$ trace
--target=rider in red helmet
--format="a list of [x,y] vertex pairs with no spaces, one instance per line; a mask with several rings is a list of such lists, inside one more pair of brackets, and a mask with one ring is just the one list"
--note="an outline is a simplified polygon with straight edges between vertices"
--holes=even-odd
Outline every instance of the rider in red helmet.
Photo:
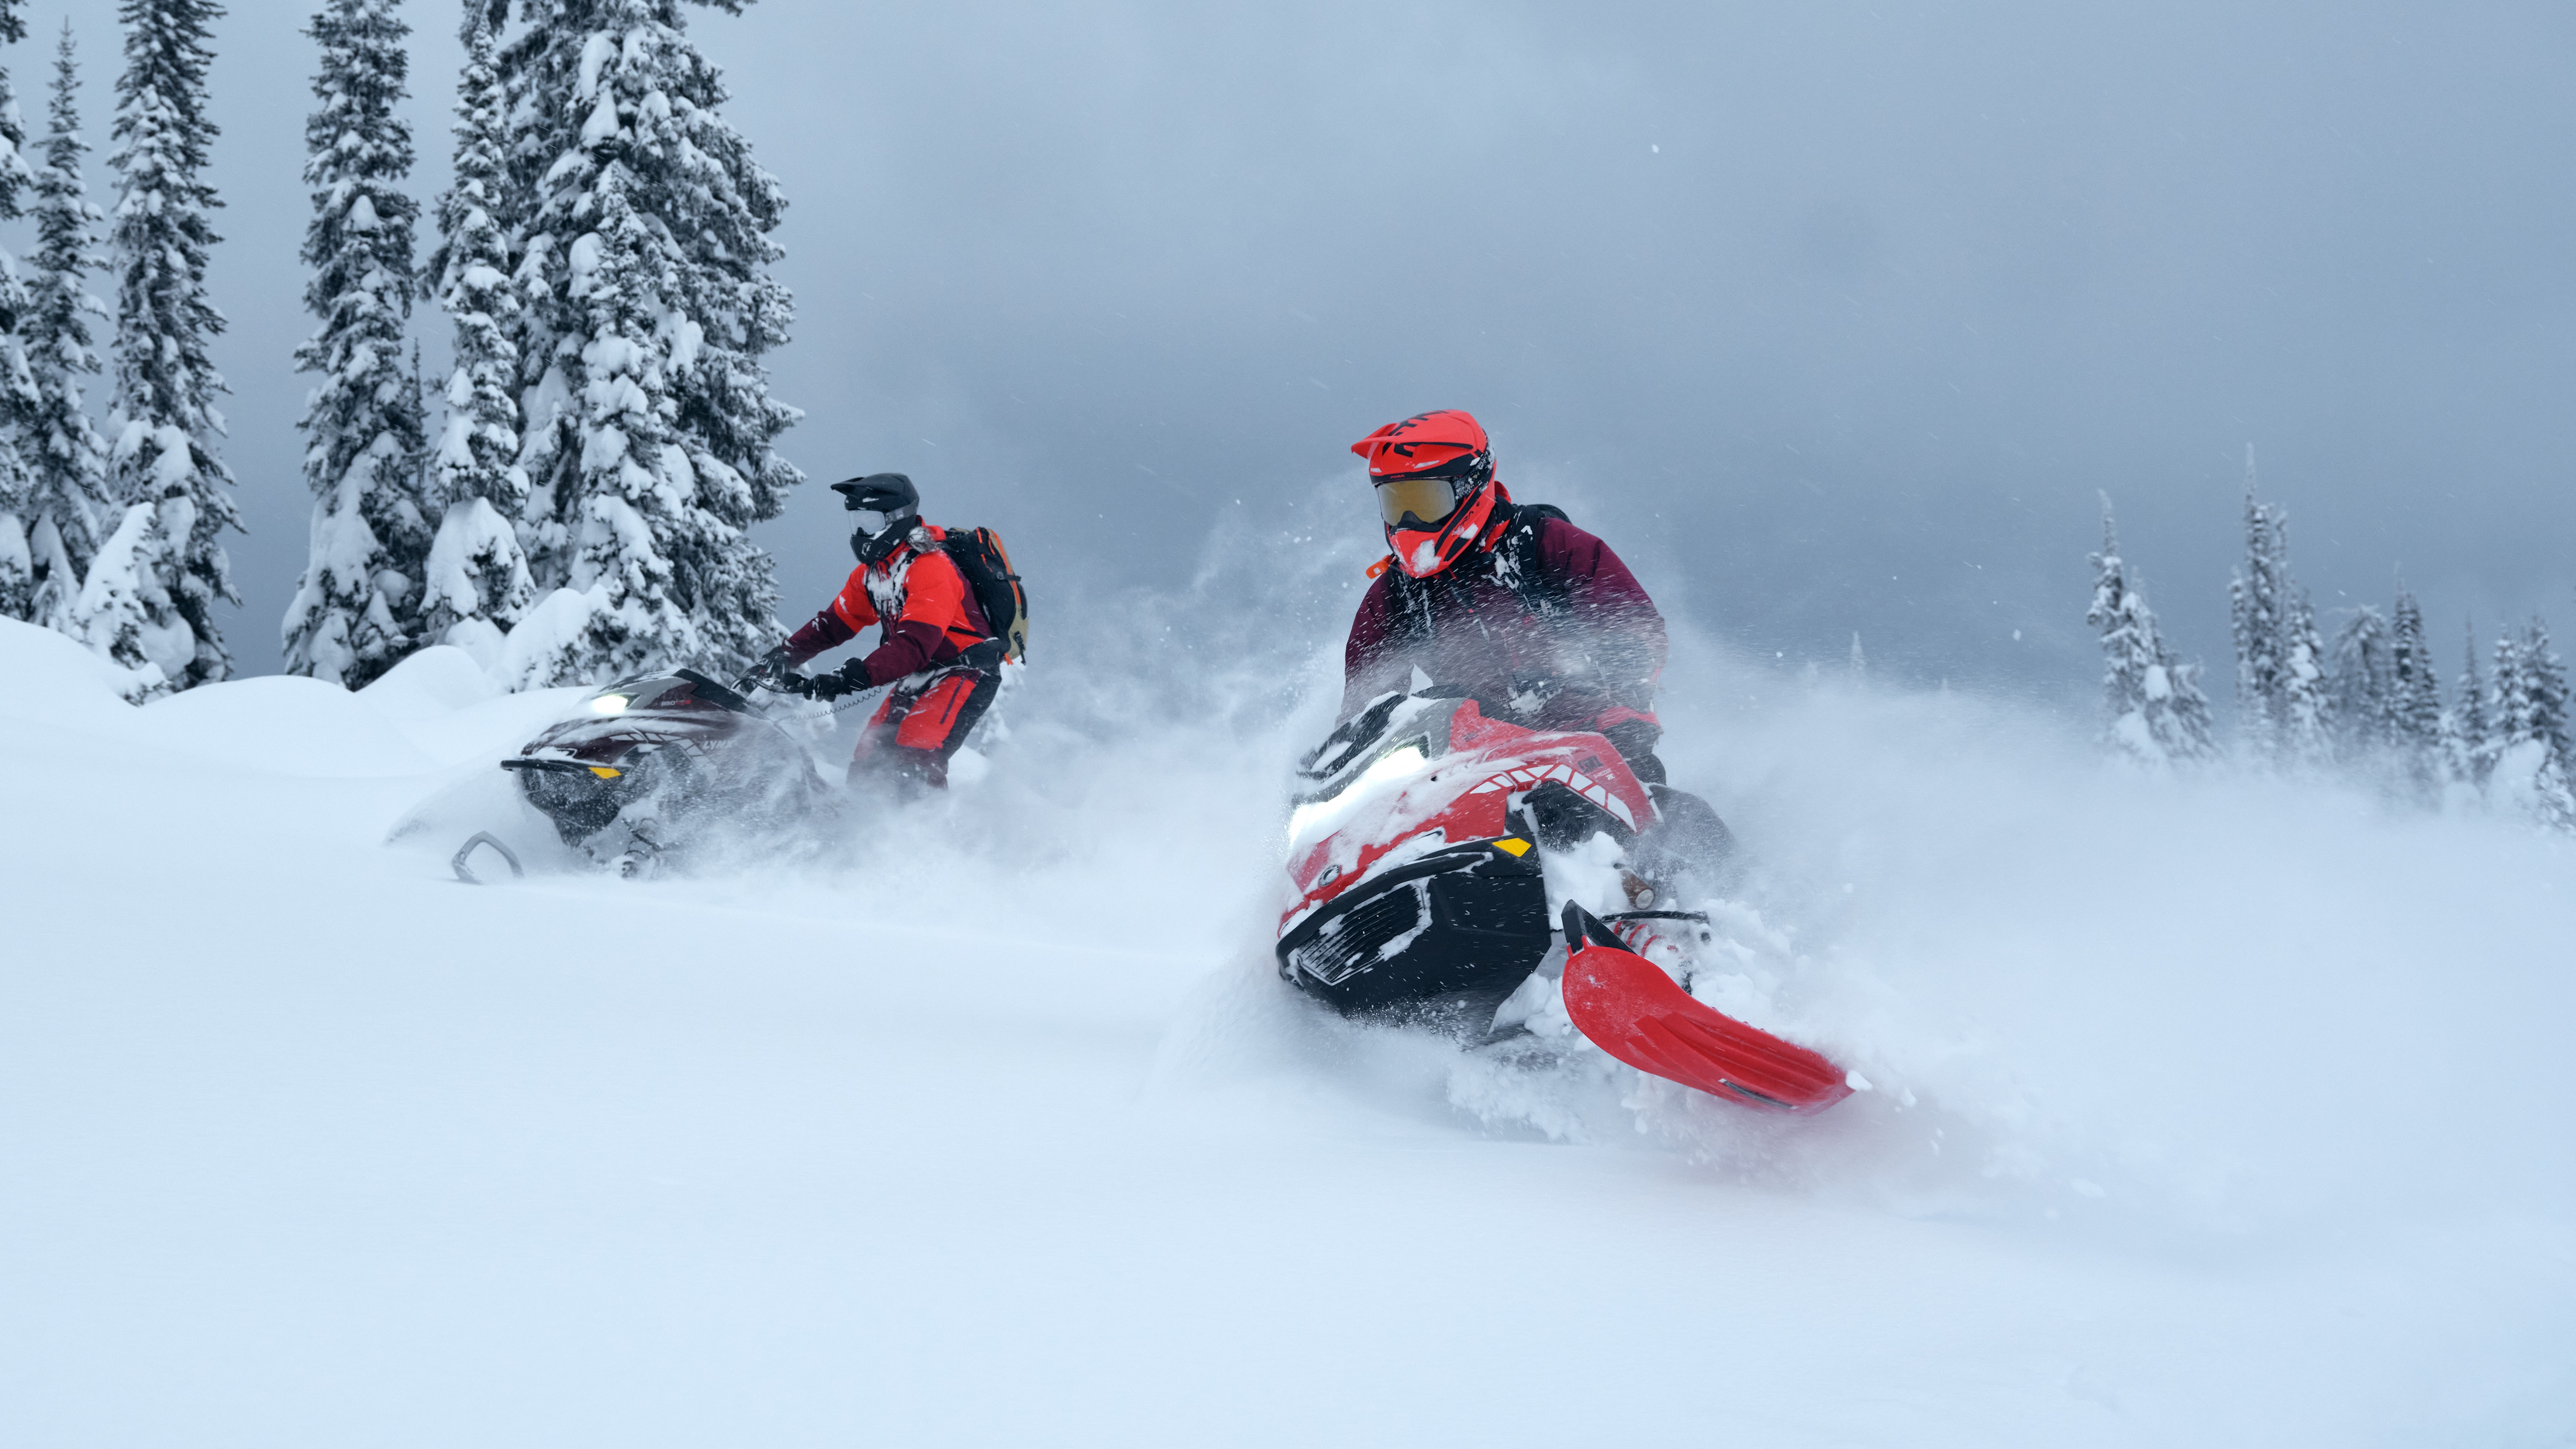
[[1344,717],[1412,681],[1413,671],[1474,696],[1485,714],[1540,729],[1597,731],[1612,743],[1656,800],[1673,848],[1702,860],[1725,851],[1725,829],[1704,801],[1670,787],[1654,748],[1662,732],[1651,707],[1668,648],[1663,620],[1640,583],[1609,546],[1549,505],[1517,504],[1498,480],[1486,431],[1465,411],[1440,409],[1381,427],[1351,447],[1367,462],[1389,548],[1359,606],[1347,644]]

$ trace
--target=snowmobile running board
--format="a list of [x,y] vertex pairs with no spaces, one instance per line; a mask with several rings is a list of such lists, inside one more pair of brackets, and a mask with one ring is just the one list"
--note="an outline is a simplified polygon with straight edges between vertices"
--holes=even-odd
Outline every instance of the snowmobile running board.
[[1654,964],[1628,950],[1607,925],[1570,901],[1563,911],[1564,936],[1571,948],[1561,983],[1564,1008],[1582,1033],[1616,1058],[1640,1070],[1730,1100],[1765,1109],[1801,1114],[1819,1112],[1852,1093],[1845,1072],[1823,1056],[1722,1014],[1694,999]]
[[452,858],[451,867],[459,881],[469,884],[482,884],[481,880],[469,868],[468,859],[478,847],[489,846],[498,853],[508,866],[514,878],[524,878],[524,871],[517,855],[491,832],[478,832],[466,840]]

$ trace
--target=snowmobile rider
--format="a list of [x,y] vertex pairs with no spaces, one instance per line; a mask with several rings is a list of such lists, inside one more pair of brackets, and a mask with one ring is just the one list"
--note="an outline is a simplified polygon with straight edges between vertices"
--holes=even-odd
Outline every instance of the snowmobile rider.
[[1375,566],[1346,643],[1344,720],[1390,690],[1407,689],[1415,671],[1474,697],[1485,715],[1536,729],[1597,732],[1607,738],[1656,801],[1660,818],[1653,832],[1685,863],[1711,865],[1728,850],[1727,831],[1704,800],[1671,788],[1655,751],[1662,729],[1651,708],[1668,650],[1664,622],[1646,592],[1611,548],[1551,506],[1515,503],[1497,476],[1487,433],[1466,411],[1440,409],[1381,427],[1351,447],[1369,465],[1390,555]]
[[[882,778],[908,787],[946,788],[948,763],[989,707],[999,687],[1005,644],[996,637],[964,575],[942,547],[946,530],[920,521],[918,489],[904,473],[875,473],[833,484],[857,522],[850,543],[859,563],[833,602],[762,659],[756,672],[776,688],[822,701],[882,685],[892,686],[859,735],[851,779]],[[849,640],[872,623],[883,626],[879,647],[832,670],[807,677],[791,667]]]

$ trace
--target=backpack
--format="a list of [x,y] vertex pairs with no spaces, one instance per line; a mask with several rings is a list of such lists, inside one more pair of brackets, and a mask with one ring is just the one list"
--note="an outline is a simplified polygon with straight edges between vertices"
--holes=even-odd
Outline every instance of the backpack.
[[996,637],[1004,642],[1006,660],[1025,661],[1028,629],[1028,604],[1020,576],[1014,572],[1001,538],[989,528],[948,528],[941,546],[960,571]]

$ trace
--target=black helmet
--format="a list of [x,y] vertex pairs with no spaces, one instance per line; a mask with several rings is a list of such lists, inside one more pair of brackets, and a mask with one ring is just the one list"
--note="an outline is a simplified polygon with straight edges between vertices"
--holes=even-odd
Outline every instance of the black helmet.
[[859,476],[829,486],[844,497],[846,510],[865,515],[851,537],[852,550],[862,563],[872,564],[885,557],[910,531],[918,515],[919,491],[905,474],[888,472]]

